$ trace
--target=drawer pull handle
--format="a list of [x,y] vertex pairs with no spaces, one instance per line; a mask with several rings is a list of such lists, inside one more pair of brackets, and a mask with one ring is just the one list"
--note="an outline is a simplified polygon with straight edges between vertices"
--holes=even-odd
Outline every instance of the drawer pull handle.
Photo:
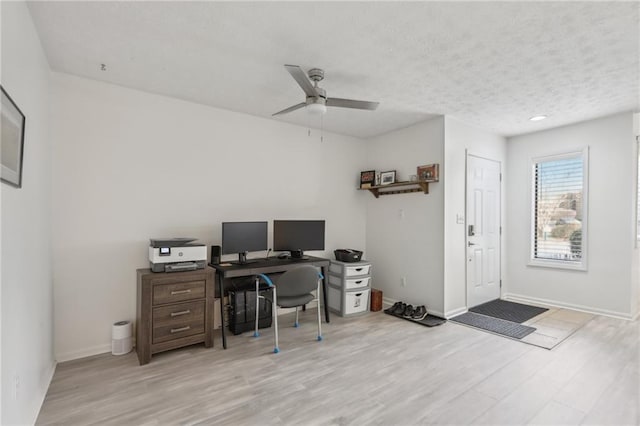
[[173,317],[190,314],[192,312],[189,310],[185,310],[183,311],[177,312],[173,312],[169,315],[172,317]]
[[364,269],[362,268],[357,268],[354,270],[358,271],[362,271]]
[[355,281],[355,284],[359,284],[362,283],[362,280],[357,280],[359,281]]
[[187,326],[179,328],[169,330],[172,334],[175,333],[186,331],[190,329],[192,327],[188,326]]
[[171,293],[169,294],[173,295],[186,294],[191,293],[191,289],[186,289],[188,290],[181,290],[171,291]]

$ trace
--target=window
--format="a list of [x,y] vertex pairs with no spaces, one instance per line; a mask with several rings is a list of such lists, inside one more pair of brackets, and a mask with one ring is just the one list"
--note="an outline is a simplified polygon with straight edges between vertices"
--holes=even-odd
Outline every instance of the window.
[[532,223],[531,264],[535,265],[586,270],[587,216],[588,149],[584,151],[534,159],[532,166]]
[[637,175],[636,177],[637,183],[636,214],[637,225],[636,230],[636,247],[640,247],[640,136],[636,137],[637,143]]

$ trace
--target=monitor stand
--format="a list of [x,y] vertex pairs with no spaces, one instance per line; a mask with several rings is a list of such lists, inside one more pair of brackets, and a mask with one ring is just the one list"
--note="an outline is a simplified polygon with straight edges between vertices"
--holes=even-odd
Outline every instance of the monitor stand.
[[304,256],[303,251],[304,250],[291,250],[290,253],[289,259],[292,260],[308,260],[309,258],[308,256]]
[[242,253],[238,253],[238,261],[233,261],[229,263],[240,265],[250,264],[252,263],[256,263],[259,261],[254,259],[248,260],[246,256],[247,256],[248,252],[240,252]]

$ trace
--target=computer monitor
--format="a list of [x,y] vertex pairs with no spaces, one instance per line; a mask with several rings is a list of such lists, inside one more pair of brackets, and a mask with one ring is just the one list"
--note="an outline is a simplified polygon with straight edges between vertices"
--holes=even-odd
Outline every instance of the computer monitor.
[[273,239],[274,251],[290,251],[292,259],[304,259],[303,250],[324,250],[325,238],[325,220],[274,220],[273,235]]
[[233,263],[243,264],[255,262],[246,258],[247,252],[267,250],[267,221],[259,222],[222,222],[222,254],[233,254],[238,253],[238,261]]

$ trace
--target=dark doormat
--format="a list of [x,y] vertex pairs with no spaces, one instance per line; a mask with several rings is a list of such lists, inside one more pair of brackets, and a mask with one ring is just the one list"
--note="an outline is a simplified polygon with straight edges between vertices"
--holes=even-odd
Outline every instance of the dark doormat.
[[456,322],[485,330],[516,339],[521,339],[535,331],[536,329],[532,327],[522,325],[518,323],[510,321],[483,315],[472,312],[468,312],[450,319],[450,321]]
[[518,323],[522,323],[548,310],[548,309],[539,307],[526,305],[499,299],[497,299],[469,309],[470,312]]
[[408,318],[404,318],[404,317],[387,312],[385,313],[394,317],[404,319],[411,322],[429,327],[432,327],[440,325],[446,322],[446,319],[445,319],[429,314],[422,320],[415,320]]

